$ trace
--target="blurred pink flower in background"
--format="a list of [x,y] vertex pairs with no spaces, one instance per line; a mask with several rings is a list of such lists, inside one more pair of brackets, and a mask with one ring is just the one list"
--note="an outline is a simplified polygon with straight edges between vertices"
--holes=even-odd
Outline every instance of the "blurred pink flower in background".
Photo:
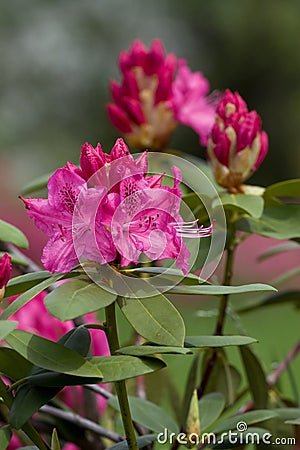
[[128,52],[122,51],[119,58],[119,66],[122,76],[121,84],[111,80],[110,87],[113,102],[106,107],[110,120],[117,129],[125,135],[127,141],[136,148],[140,149],[149,148],[153,150],[163,150],[166,146],[171,134],[179,122],[191,127],[200,135],[202,144],[206,144],[206,140],[214,121],[215,108],[206,98],[209,88],[209,83],[200,72],[192,73],[184,61],[178,61],[174,54],[166,55],[161,40],[155,39],[148,50],[142,42],[138,40],[133,43]]
[[214,122],[216,106],[214,100],[207,98],[210,86],[208,81],[201,72],[192,73],[184,60],[180,60],[178,64],[178,72],[175,80],[172,86],[172,92],[173,96],[172,101],[172,107],[177,121],[190,127],[199,135],[201,144],[206,146],[208,137]]
[[217,107],[217,114],[208,143],[207,153],[216,181],[233,192],[238,192],[242,183],[257,169],[263,160],[267,153],[268,147],[268,138],[266,133],[261,130],[261,119],[256,111],[248,111],[246,104],[237,92],[233,93],[227,89]]

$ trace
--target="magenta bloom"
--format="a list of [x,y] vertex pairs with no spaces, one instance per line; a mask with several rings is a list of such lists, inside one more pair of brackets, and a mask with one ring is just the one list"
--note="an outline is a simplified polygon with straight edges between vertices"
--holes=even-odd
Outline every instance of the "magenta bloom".
[[172,105],[176,120],[181,123],[191,127],[195,131],[198,133],[202,145],[206,145],[208,137],[214,122],[216,106],[213,101],[209,100],[207,97],[209,90],[209,82],[203,75],[201,72],[192,73],[186,64],[184,60],[179,61],[179,66],[177,76],[173,84],[172,89],[173,96],[172,101]]
[[12,267],[11,262],[11,258],[6,252],[0,259],[0,289],[4,288],[8,281],[9,280]]
[[206,97],[209,87],[209,83],[200,72],[192,73],[183,61],[178,62],[174,54],[166,55],[161,40],[154,40],[148,50],[141,41],[135,41],[127,52],[120,52],[119,65],[122,76],[120,85],[115,81],[111,82],[110,87],[113,103],[109,104],[107,108],[109,118],[116,128],[123,133],[130,144],[139,149],[150,148],[154,150],[162,150],[166,145],[172,132],[179,122],[192,127],[201,136],[201,142],[205,142],[213,124],[215,108],[207,101]]
[[226,90],[224,95],[217,108],[217,114],[208,143],[207,152],[215,177],[218,183],[232,191],[238,191],[240,186],[259,166],[266,155],[268,148],[268,138],[266,133],[261,130],[261,119],[256,111],[248,111],[246,104],[239,94]]
[[12,268],[11,262],[11,258],[6,252],[0,259],[0,302],[3,299],[5,291],[5,287],[10,277],[11,270]]
[[140,256],[144,254],[153,261],[167,258],[176,259],[176,265],[187,274],[189,253],[183,237],[200,237],[212,234],[212,229],[199,229],[184,223],[179,213],[181,198],[179,186],[181,179],[181,171],[174,166],[174,188],[162,186],[163,174],[147,176],[148,168],[147,152],[143,153],[135,160],[122,139],[118,139],[110,154],[105,154],[99,143],[94,149],[88,142],[83,145],[80,160],[81,168],[69,163],[63,168],[57,170],[48,182],[48,199],[23,199],[29,216],[33,218],[37,227],[47,234],[50,238],[44,249],[42,261],[46,269],[52,272],[58,271],[67,272],[80,262],[88,260],[101,264],[110,263],[120,264],[126,266],[131,263],[138,263]]

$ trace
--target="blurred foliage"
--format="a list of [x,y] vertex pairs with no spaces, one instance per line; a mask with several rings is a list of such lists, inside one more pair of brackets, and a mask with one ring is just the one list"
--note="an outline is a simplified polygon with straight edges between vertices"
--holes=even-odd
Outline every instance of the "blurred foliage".
[[[120,50],[128,48],[133,40],[139,38],[148,44],[157,36],[162,39],[168,52],[175,52],[177,56],[186,58],[193,70],[201,70],[210,81],[212,90],[229,88],[240,92],[251,108],[256,109],[263,118],[263,127],[270,136],[270,150],[266,161],[250,182],[265,184],[298,176],[300,164],[300,146],[297,134],[300,111],[300,54],[299,50],[300,4],[298,0],[266,0],[262,3],[257,0],[228,0],[224,2],[217,0],[190,0],[186,3],[179,0],[151,1],[127,0],[125,9],[122,0],[62,0],[58,2],[27,0],[26,5],[20,0],[0,3],[0,42],[1,64],[0,106],[0,143],[1,161],[9,160],[20,185],[43,172],[47,173],[64,164],[66,159],[76,161],[82,143],[88,140],[94,145],[99,139],[108,151],[117,133],[108,122],[104,107],[109,99],[108,83],[110,78],[118,78],[117,60]],[[180,126],[172,140],[172,147],[204,156],[206,151],[199,146],[198,138],[192,130]]]

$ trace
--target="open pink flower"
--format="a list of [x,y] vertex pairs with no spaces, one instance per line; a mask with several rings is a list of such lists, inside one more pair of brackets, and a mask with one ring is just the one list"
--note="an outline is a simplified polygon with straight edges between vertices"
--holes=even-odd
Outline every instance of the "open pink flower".
[[139,149],[150,148],[154,150],[162,150],[167,144],[171,134],[179,122],[192,127],[201,136],[201,142],[206,143],[207,136],[213,123],[215,108],[206,98],[209,87],[209,83],[200,72],[192,73],[183,61],[178,61],[174,54],[166,55],[161,40],[155,39],[148,50],[140,40],[135,41],[131,46],[128,52],[122,51],[119,58],[119,65],[122,76],[120,84],[115,81],[110,82],[111,95],[114,102],[107,106],[107,111],[111,121],[117,129],[123,133],[130,144]]
[[227,89],[217,107],[217,114],[208,143],[207,154],[217,182],[221,185],[232,191],[239,191],[241,185],[260,165],[267,153],[268,147],[268,138],[266,133],[261,130],[261,119],[256,111],[248,111],[246,104],[237,92],[233,93]]
[[[95,149],[89,144],[84,144],[80,158],[81,168],[69,163],[63,168],[57,170],[48,182],[48,199],[23,199],[30,215],[35,221],[36,225],[51,238],[44,249],[42,260],[46,268],[51,272],[58,271],[66,272],[83,260],[95,261],[101,264],[119,261],[123,266],[138,262],[142,252],[152,260],[158,260],[166,258],[176,259],[176,265],[186,273],[188,268],[189,252],[182,237],[201,237],[205,235],[204,229],[186,227],[179,213],[181,198],[179,186],[182,177],[179,168],[173,167],[174,187],[162,186],[163,174],[147,176],[148,168],[147,152],[142,153],[137,159],[133,158],[123,140],[118,139],[110,155],[104,154],[99,143]],[[209,227],[206,235],[210,235],[212,231]]]
[[201,72],[192,73],[184,60],[179,61],[179,66],[177,76],[172,86],[172,94],[173,92],[172,105],[176,120],[181,123],[191,127],[199,136],[202,145],[206,145],[208,137],[214,122],[216,106],[214,102],[207,97],[209,90],[209,82],[203,75]]

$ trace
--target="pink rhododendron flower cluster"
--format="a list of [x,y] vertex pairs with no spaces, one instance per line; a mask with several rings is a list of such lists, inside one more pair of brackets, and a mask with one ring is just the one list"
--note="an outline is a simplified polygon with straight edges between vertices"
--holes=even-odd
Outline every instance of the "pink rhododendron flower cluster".
[[[36,334],[50,340],[56,341],[69,331],[75,327],[72,321],[62,322],[51,315],[49,313],[45,307],[43,301],[46,293],[42,292],[29,303],[25,305],[10,318],[19,322],[17,328]],[[70,408],[80,415],[85,415],[85,410],[82,386],[67,386],[58,394],[59,398]],[[109,349],[104,331],[92,329],[90,330],[91,338],[91,354],[94,356],[100,356],[109,355]],[[21,444],[18,438],[14,435],[10,444],[7,450],[12,450],[20,448]],[[96,397],[99,413],[103,412],[106,406],[106,400],[100,396]],[[93,323],[97,323],[96,314],[92,313],[85,316],[88,322]],[[79,449],[76,445],[70,443],[64,446],[63,450]],[[12,302],[15,298],[11,298]]]
[[163,174],[147,176],[148,166],[147,152],[143,153],[135,160],[122,139],[118,139],[110,155],[104,153],[99,143],[94,149],[90,144],[83,144],[80,160],[81,168],[69,163],[51,176],[48,183],[48,199],[23,199],[30,217],[34,219],[36,226],[47,234],[50,238],[43,251],[42,261],[46,269],[52,272],[58,271],[65,272],[69,271],[83,258],[103,264],[112,262],[126,266],[131,263],[139,263],[139,256],[143,253],[153,260],[168,258],[175,259],[177,266],[186,274],[189,266],[188,261],[190,254],[182,237],[200,237],[212,234],[212,228],[191,229],[192,225],[184,223],[179,213],[181,198],[181,192],[178,186],[181,181],[181,171],[173,166],[174,187],[162,186]]
[[238,189],[241,184],[258,168],[267,153],[268,147],[268,138],[266,133],[261,130],[261,119],[256,111],[248,111],[247,105],[238,93],[233,93],[227,89],[218,105],[216,119],[209,140],[207,150],[208,156],[216,179],[219,184],[233,191]]
[[119,65],[122,76],[120,85],[115,81],[111,82],[110,87],[113,103],[108,105],[107,110],[111,121],[117,129],[123,133],[130,144],[137,148],[142,149],[148,147],[154,150],[162,150],[166,145],[172,132],[179,122],[192,127],[200,135],[202,144],[206,144],[208,135],[213,124],[215,108],[206,97],[209,90],[209,83],[200,72],[192,73],[183,60],[178,60],[174,54],[166,55],[161,41],[156,38],[148,50],[139,39],[133,43],[128,52],[122,51],[119,58]]

